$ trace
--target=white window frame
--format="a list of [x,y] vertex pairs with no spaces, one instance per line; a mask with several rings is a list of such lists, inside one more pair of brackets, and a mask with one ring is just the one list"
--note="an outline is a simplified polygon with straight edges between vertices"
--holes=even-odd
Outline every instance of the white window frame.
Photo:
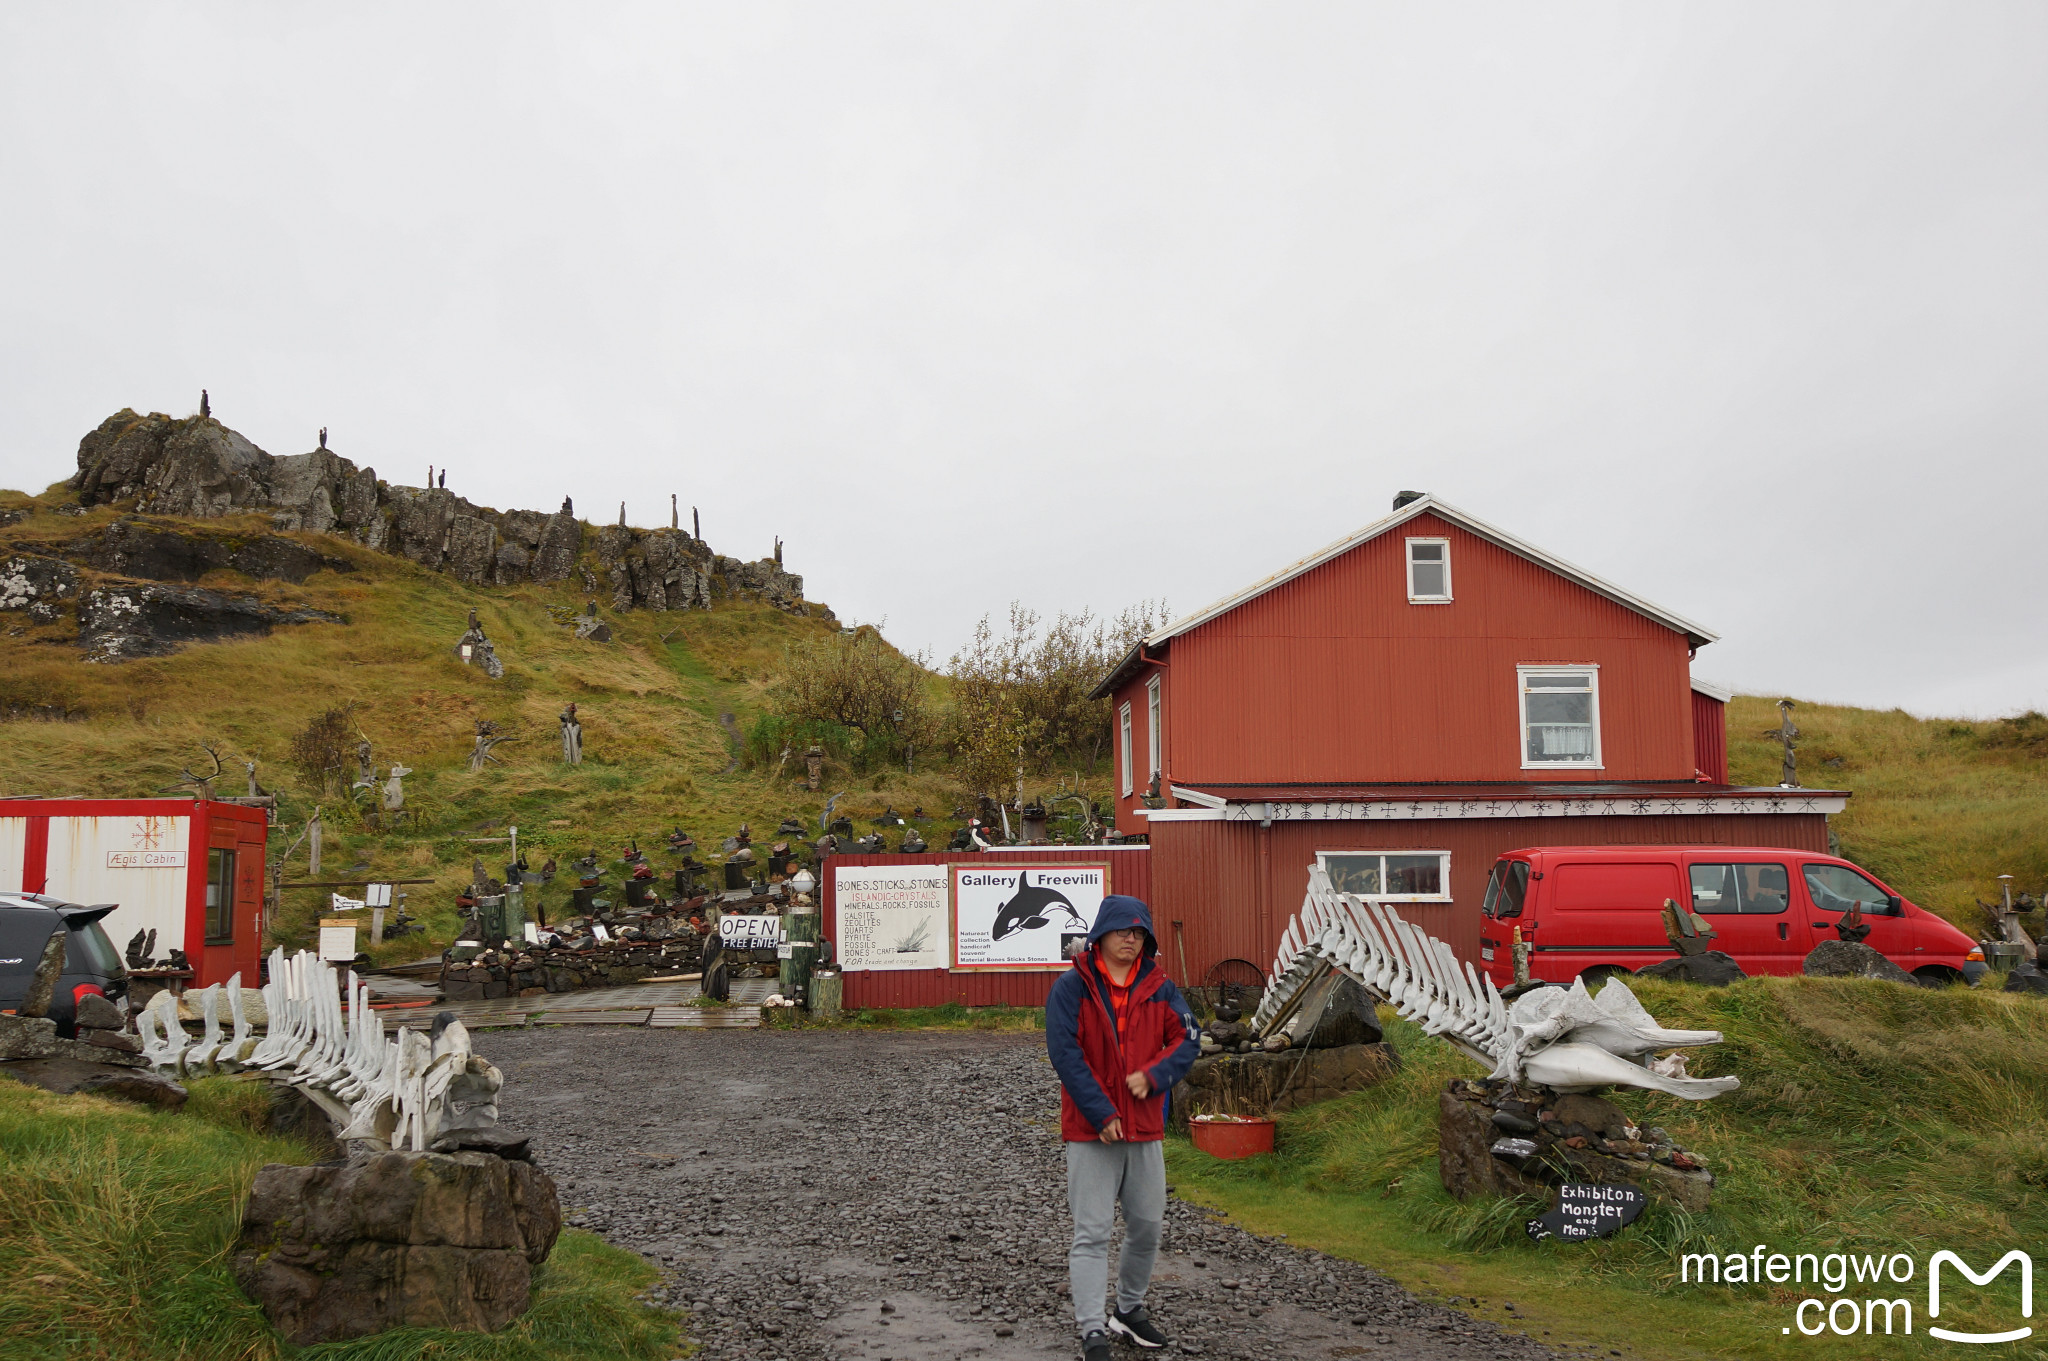
[[1453,898],[1450,890],[1451,853],[1447,850],[1362,847],[1326,850],[1316,852],[1318,866],[1327,874],[1330,868],[1329,856],[1381,856],[1381,884],[1385,883],[1385,857],[1396,856],[1424,857],[1433,855],[1439,859],[1439,880],[1443,890],[1436,894],[1387,894],[1373,895],[1374,901],[1407,902],[1452,902]]
[[1132,744],[1132,708],[1128,702],[1119,707],[1119,754],[1121,770],[1121,796],[1127,798],[1132,796],[1135,791]]
[[[1518,748],[1521,768],[1527,770],[1604,769],[1599,687],[1600,665],[1595,663],[1557,663],[1553,664],[1523,664],[1517,666],[1518,730]],[[1555,674],[1582,673],[1587,677],[1592,735],[1592,751],[1589,758],[1574,760],[1538,761],[1530,759],[1528,699],[1530,693],[1528,677],[1533,674]]]
[[1148,753],[1149,763],[1148,782],[1163,776],[1162,706],[1160,677],[1156,675],[1147,682],[1148,706]]
[[[1406,566],[1408,599],[1411,604],[1451,603],[1453,599],[1452,588],[1450,539],[1437,537],[1414,537],[1406,539]],[[1443,553],[1441,562],[1444,578],[1444,588],[1442,594],[1422,595],[1415,591],[1415,565],[1414,550],[1417,545],[1441,546]]]

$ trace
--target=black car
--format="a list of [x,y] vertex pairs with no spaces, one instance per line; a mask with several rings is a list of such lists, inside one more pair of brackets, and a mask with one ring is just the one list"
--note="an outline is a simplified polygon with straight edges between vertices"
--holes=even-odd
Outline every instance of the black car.
[[121,958],[99,922],[118,905],[80,906],[41,894],[0,893],[0,1010],[14,1011],[21,1005],[48,940],[60,928],[68,931],[64,968],[50,1002],[49,1017],[56,1022],[60,1036],[73,1036],[77,999],[83,992],[97,992],[112,1000],[124,996],[129,982]]

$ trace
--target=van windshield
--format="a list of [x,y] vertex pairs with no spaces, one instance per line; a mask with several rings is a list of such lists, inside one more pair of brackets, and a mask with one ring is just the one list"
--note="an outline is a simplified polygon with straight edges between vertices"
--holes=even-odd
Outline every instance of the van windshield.
[[1495,918],[1511,918],[1521,915],[1530,871],[1526,861],[1504,860],[1496,863],[1489,877],[1483,904],[1483,915]]

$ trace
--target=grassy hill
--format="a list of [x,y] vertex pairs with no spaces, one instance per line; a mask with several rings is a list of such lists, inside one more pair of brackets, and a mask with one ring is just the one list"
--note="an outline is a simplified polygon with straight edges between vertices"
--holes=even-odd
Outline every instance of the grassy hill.
[[[548,610],[582,609],[584,594],[570,587],[481,588],[333,537],[295,536],[353,566],[352,572],[319,571],[297,586],[211,572],[196,585],[344,615],[348,623],[283,626],[270,635],[188,646],[174,655],[105,665],[81,662],[70,619],[38,627],[19,614],[0,615],[0,707],[47,705],[88,714],[84,722],[10,722],[0,746],[0,794],[108,797],[156,794],[187,766],[207,770],[200,743],[213,741],[230,767],[217,792],[234,795],[246,787],[239,761],[257,760],[262,785],[281,796],[279,849],[318,804],[326,831],[323,877],[435,878],[435,885],[413,890],[413,908],[428,907],[434,946],[453,937],[453,889],[468,882],[472,855],[500,867],[506,848],[469,842],[515,824],[535,866],[552,854],[564,864],[594,847],[611,862],[631,836],[652,852],[677,824],[711,848],[745,819],[764,841],[791,814],[815,828],[827,795],[862,828],[889,803],[906,814],[920,804],[934,819],[923,830],[942,845],[963,792],[943,773],[854,775],[834,762],[821,794],[800,789],[801,767],[735,766],[731,731],[745,732],[760,715],[789,643],[837,626],[746,603],[706,611],[605,613],[613,642],[578,641]],[[291,739],[320,713],[344,704],[372,742],[379,771],[402,761],[413,823],[385,833],[363,826],[358,804],[319,789],[290,765]],[[104,508],[81,517],[38,514],[0,533],[24,550],[76,539],[117,517]],[[453,652],[474,607],[506,670],[500,681],[461,663]],[[284,944],[306,942],[324,894],[289,891],[277,925]],[[477,718],[494,719],[518,739],[496,748],[502,764],[472,776],[468,760]],[[562,765],[556,714],[574,700],[584,727],[584,765]],[[262,516],[188,523],[208,535],[269,532]],[[385,956],[418,955],[425,942],[416,935],[387,943]],[[303,848],[287,877],[304,878]]]
[[[1986,926],[1974,903],[1999,898],[1998,874],[2014,874],[2013,891],[2039,893],[2048,885],[2048,720],[2038,715],[1991,721],[1918,719],[1900,710],[1881,711],[1803,703],[1795,711],[1801,784],[1851,790],[1848,808],[1832,822],[1844,856],[1868,868],[1921,906],[1942,914],[1974,936]],[[1737,783],[1775,785],[1780,776],[1780,747],[1764,735],[1779,724],[1775,699],[1738,695],[1728,706],[1730,777]],[[2038,933],[2045,925],[2037,912],[2030,920]]]

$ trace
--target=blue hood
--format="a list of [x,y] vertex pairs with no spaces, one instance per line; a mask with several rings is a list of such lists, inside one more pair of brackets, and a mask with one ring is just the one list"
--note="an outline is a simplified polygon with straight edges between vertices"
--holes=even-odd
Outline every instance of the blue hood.
[[1142,957],[1149,957],[1157,953],[1157,943],[1149,908],[1141,899],[1127,895],[1109,895],[1104,898],[1087,940],[1091,949],[1107,932],[1135,927],[1143,929],[1147,937]]

